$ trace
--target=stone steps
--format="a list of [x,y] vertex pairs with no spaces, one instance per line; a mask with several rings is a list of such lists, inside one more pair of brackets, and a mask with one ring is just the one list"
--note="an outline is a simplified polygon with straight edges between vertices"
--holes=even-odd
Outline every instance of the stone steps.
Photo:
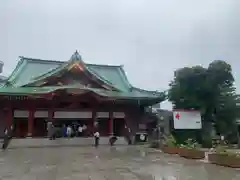
[[[50,140],[46,138],[30,138],[16,139],[12,139],[8,147],[8,149],[19,148],[29,148],[48,147],[55,147],[74,146],[90,146],[94,145],[94,138],[92,137],[88,137],[84,138],[82,137],[80,138],[58,138],[54,140]],[[99,143],[99,145],[109,145],[109,137],[101,137]],[[118,139],[115,144],[116,145],[127,145],[127,143],[124,137],[118,137]]]

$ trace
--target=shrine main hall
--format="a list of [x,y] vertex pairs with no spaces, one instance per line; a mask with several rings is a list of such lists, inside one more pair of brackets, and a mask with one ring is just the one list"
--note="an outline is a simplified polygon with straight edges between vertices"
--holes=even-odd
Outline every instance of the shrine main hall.
[[[78,123],[87,127],[86,136],[92,136],[93,127],[97,121],[101,136],[107,136],[111,135],[124,136],[124,128],[129,127],[133,133],[146,130],[147,124],[152,120],[146,113],[145,108],[164,101],[166,96],[163,92],[149,91],[132,86],[128,80],[122,66],[90,64],[84,62],[77,51],[66,61],[61,61],[45,60],[23,57],[19,57],[19,60],[13,72],[5,79],[0,88],[0,134],[3,135],[5,129],[13,125],[14,129],[13,135],[18,138],[31,137],[44,137],[48,134],[46,125],[48,121],[52,121],[57,126],[67,125],[73,123]],[[144,75],[139,72],[139,78],[144,79]]]

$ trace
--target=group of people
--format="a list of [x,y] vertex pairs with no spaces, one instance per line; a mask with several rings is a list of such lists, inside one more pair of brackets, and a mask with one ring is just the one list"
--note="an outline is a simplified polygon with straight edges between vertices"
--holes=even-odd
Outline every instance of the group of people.
[[[74,137],[82,137],[85,133],[87,131],[87,127],[84,123],[84,125],[63,125],[62,128],[56,127],[54,126],[52,122],[48,122],[47,126],[48,136],[50,140],[54,140],[57,136],[60,137],[69,137],[67,138]],[[99,146],[100,134],[96,125],[95,131],[94,129],[93,135],[95,140],[95,145],[97,148],[98,144]],[[125,134],[125,137],[128,143],[128,144],[132,144],[132,140],[130,134],[131,134],[131,130],[126,125],[125,130],[126,130]],[[109,144],[112,146],[117,141],[117,137],[115,136],[111,136],[109,140]]]
[[[84,132],[87,130],[87,126],[85,124],[83,125],[66,125],[68,126],[64,125],[63,124],[62,128],[57,127],[56,128],[52,122],[48,122],[47,127],[48,137],[50,140],[54,140],[57,136],[64,137],[69,137],[67,138],[74,137],[79,137],[83,136]],[[99,145],[100,133],[96,130],[93,135],[95,140],[95,146],[97,147]]]
[[47,130],[49,139],[55,139],[57,137],[69,137],[67,138],[74,137],[81,137],[85,135],[87,131],[87,127],[84,123],[84,125],[62,125],[62,127],[56,126],[51,122],[48,122],[47,125]]
[[84,123],[83,127],[82,125],[72,125],[74,126],[68,125],[69,126],[63,125],[63,136],[66,137],[82,137],[86,131],[87,129],[87,127]]
[[[83,135],[87,129],[87,127],[84,123],[84,125],[63,125],[62,127],[58,127],[53,124],[52,122],[48,122],[47,125],[48,138],[51,140],[53,140],[57,137],[68,137],[68,138],[76,136],[79,137],[83,136]],[[9,127],[11,128],[5,130],[5,134],[3,142],[2,149],[6,149],[9,143],[12,138],[13,128],[13,126]],[[95,128],[93,135],[95,142],[95,144],[96,148],[99,144],[100,136],[100,134],[97,128]],[[125,127],[125,128],[127,131],[125,135],[125,137],[128,142],[128,144],[132,144],[131,135],[130,137],[131,132],[130,128]],[[109,140],[109,144],[112,145],[117,141],[117,137],[115,136],[111,136]]]

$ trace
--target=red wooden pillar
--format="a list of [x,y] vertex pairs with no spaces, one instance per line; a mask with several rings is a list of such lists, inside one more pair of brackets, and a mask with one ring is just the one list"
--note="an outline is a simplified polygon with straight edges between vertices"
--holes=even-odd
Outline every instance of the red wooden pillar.
[[13,126],[13,111],[12,107],[8,107],[10,108],[7,110],[6,126],[6,127],[8,130],[11,126],[12,124]]
[[109,127],[108,125],[109,129],[109,135],[112,136],[113,134],[113,122],[114,118],[112,110],[109,114]]
[[[48,110],[48,115],[46,127],[48,126],[48,122],[52,122],[53,124],[54,116],[54,108],[52,107],[51,106]],[[44,136],[48,136],[48,132],[47,127],[44,132]]]
[[96,124],[96,112],[97,114],[95,107],[92,112],[92,120],[90,133],[92,133],[92,136],[97,129],[95,122]]
[[51,107],[48,111],[48,121],[53,121],[54,117],[54,109],[52,108]]
[[33,133],[34,119],[34,113],[36,112],[32,109],[29,110],[28,123],[28,132],[27,136],[30,137],[31,137]]

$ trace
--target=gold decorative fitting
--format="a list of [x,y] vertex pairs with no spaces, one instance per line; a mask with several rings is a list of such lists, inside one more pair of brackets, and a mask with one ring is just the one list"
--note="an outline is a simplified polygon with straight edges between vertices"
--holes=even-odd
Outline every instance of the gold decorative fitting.
[[70,70],[74,68],[75,69],[80,69],[78,70],[83,71],[83,67],[78,63],[75,63],[73,64],[67,69]]
[[83,67],[81,65],[77,64],[76,64],[75,68],[77,68],[81,71],[83,71]]

